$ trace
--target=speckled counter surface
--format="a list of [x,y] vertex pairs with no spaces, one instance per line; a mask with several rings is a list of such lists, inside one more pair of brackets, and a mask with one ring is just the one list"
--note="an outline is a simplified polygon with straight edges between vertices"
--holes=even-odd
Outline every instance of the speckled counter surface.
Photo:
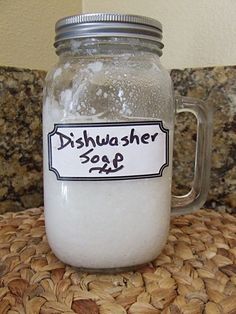
[[0,70],[0,213],[11,210],[16,211],[25,208],[41,205],[43,201],[42,196],[42,141],[41,130],[42,92],[45,73],[40,71],[24,70],[13,68],[7,68],[1,67]]
[[[211,208],[226,209],[236,211],[236,66],[232,67],[221,67],[197,69],[173,70],[171,73],[176,93],[183,96],[194,97],[204,100],[206,105],[212,107],[213,111],[213,132],[212,155],[211,184],[207,203],[206,207]],[[181,193],[187,189],[191,180],[194,166],[193,159],[195,147],[196,135],[195,131],[196,125],[195,119],[191,114],[183,113],[177,116],[175,135],[174,170],[174,189]]]
[[[0,214],[9,211],[15,211],[25,208],[36,207],[43,204],[42,189],[42,146],[41,123],[42,101],[42,89],[45,72],[4,67],[0,67]],[[212,162],[211,183],[210,191],[206,206],[210,208],[215,208],[232,211],[236,209],[236,195],[235,191],[236,179],[236,66],[223,67],[196,69],[174,70],[171,73],[176,93],[185,96],[190,96],[203,99],[207,106],[212,106],[214,113],[214,128]],[[193,163],[196,137],[194,117],[189,114],[182,114],[177,116],[175,136],[174,169],[174,179],[173,190],[179,194],[186,192],[191,184],[193,169]]]

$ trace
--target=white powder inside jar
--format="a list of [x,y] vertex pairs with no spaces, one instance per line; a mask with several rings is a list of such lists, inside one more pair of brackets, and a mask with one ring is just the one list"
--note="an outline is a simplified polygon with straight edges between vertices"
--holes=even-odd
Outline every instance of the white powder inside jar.
[[[77,181],[58,181],[54,173],[48,171],[48,162],[46,157],[44,161],[45,197],[45,210],[47,237],[54,252],[61,260],[73,266],[89,268],[107,268],[124,267],[142,264],[155,258],[160,252],[167,239],[170,215],[170,196],[171,174],[170,168],[166,168],[161,178],[145,179],[141,180],[85,182]],[[44,141],[45,157],[47,154],[46,137]],[[53,121],[48,121],[50,126]]]
[[96,93],[97,96],[101,96],[102,94],[102,89],[99,89]]
[[95,72],[100,72],[102,70],[103,64],[102,62],[96,61],[97,62],[93,62],[89,64],[88,64],[87,68],[92,71]]
[[53,77],[54,81],[58,76],[60,76],[62,72],[62,70],[63,69],[60,68],[56,69],[56,71],[54,73]]

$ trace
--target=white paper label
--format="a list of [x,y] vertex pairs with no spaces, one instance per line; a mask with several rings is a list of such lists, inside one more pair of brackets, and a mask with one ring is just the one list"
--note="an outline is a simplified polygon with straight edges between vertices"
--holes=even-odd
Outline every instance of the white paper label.
[[169,130],[164,127],[162,121],[146,121],[144,122],[102,123],[80,124],[55,124],[53,130],[48,135],[49,170],[54,172],[58,180],[119,180],[158,177],[162,176],[163,171],[169,164]]

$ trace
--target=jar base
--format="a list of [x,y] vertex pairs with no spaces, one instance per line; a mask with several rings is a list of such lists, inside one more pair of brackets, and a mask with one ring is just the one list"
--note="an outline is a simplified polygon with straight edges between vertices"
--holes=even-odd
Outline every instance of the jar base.
[[78,272],[95,273],[93,274],[97,273],[110,274],[115,274],[119,273],[126,272],[136,271],[143,267],[148,265],[150,263],[145,263],[141,264],[132,266],[125,267],[109,268],[90,268],[78,267],[74,267]]

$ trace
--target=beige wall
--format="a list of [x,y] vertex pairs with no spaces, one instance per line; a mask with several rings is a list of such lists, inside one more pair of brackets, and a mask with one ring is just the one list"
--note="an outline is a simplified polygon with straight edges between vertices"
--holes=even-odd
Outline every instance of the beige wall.
[[83,0],[83,12],[97,12],[101,11],[108,12],[110,11],[115,12],[141,14],[156,18],[162,22],[164,31],[164,44],[165,42],[164,54],[162,58],[162,63],[168,68],[200,67],[214,65],[236,65],[236,0],[118,0]]
[[81,13],[81,0],[0,0],[0,65],[5,65],[12,66],[35,69],[49,69],[56,61],[56,57],[53,46],[55,22],[60,18],[69,15]]
[[236,42],[235,38],[236,22],[236,0],[230,0],[118,0],[0,0],[0,65],[4,65],[36,69],[49,69],[57,60],[53,47],[54,33],[54,27],[56,20],[62,17],[83,12],[111,11],[115,12],[141,14],[156,18],[162,22],[164,30],[164,40],[165,46],[162,61],[167,68],[178,68],[217,65],[236,65]]

